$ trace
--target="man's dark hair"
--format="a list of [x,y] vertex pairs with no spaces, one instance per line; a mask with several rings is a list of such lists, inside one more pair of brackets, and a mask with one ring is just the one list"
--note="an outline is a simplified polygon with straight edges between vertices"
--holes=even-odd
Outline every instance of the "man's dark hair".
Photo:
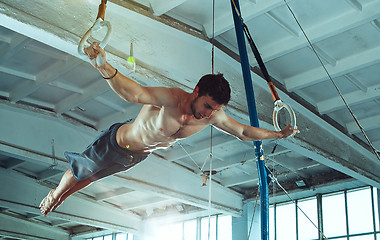
[[201,78],[196,86],[199,88],[199,96],[203,96],[208,95],[215,101],[220,104],[226,105],[229,102],[230,98],[231,90],[228,82],[223,76],[223,74],[218,73],[220,74],[209,74],[205,75]]

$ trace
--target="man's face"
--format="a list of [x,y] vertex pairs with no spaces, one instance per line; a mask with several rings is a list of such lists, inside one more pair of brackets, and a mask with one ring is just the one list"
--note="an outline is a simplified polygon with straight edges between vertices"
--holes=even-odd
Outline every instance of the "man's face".
[[213,100],[211,96],[206,95],[204,96],[197,96],[191,103],[191,109],[194,116],[197,119],[209,118],[214,112],[218,111],[222,108],[223,104],[220,104]]

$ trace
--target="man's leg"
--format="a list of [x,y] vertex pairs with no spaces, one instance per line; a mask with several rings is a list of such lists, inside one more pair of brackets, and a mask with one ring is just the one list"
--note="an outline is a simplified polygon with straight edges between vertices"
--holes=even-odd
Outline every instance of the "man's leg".
[[65,199],[74,193],[86,187],[92,183],[90,180],[86,179],[83,180],[79,181],[78,181],[70,190],[65,193],[64,194],[59,200],[56,205],[52,208],[51,212],[53,211],[61,205]]
[[78,182],[74,177],[72,173],[71,169],[70,169],[65,172],[59,184],[55,189],[51,190],[48,194],[42,201],[40,205],[41,213],[46,216],[60,200],[65,193],[75,186]]

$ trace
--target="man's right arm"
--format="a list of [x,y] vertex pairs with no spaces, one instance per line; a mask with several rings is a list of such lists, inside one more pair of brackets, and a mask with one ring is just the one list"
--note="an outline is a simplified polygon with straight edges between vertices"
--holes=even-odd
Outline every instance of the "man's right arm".
[[[89,47],[85,49],[86,54],[90,57],[91,63],[98,69],[101,74],[107,81],[113,90],[122,98],[127,101],[142,104],[148,104],[160,106],[176,104],[175,96],[178,95],[174,93],[175,89],[162,87],[144,87],[140,85],[136,82],[120,73],[105,60],[105,54],[104,50],[95,43]],[[101,55],[103,64],[99,66],[94,60],[100,53]]]

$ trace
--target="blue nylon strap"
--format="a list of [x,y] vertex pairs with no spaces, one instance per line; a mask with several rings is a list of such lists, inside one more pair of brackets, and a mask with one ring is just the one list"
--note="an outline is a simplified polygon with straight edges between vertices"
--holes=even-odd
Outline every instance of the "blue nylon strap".
[[[231,5],[235,28],[239,51],[242,70],[245,88],[251,126],[259,127],[259,124],[256,107],[250,68],[246,47],[244,36],[243,28],[240,19],[236,13],[233,4],[231,0]],[[264,160],[263,161],[263,156],[262,141],[254,141],[255,152],[257,159],[257,167],[259,175],[261,206],[261,240],[269,240],[269,199],[268,184],[267,180],[268,178]],[[238,10],[240,11],[239,3],[238,0],[233,0]]]

